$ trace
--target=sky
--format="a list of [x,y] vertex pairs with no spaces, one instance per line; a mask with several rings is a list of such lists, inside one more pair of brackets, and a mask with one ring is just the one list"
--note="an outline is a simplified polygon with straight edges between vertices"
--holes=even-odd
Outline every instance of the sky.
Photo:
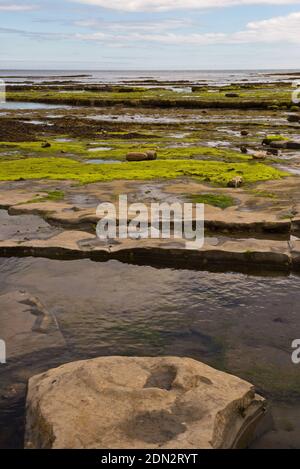
[[300,68],[300,0],[11,0],[0,0],[0,69],[138,70],[199,70]]

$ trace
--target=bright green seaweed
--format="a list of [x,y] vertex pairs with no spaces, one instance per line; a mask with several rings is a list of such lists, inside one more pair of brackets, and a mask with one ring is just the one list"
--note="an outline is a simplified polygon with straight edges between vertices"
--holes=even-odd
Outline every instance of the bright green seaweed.
[[195,178],[212,184],[225,186],[233,177],[242,175],[245,183],[251,183],[284,177],[288,174],[265,164],[244,162],[240,163],[229,163],[214,161],[174,160],[147,161],[143,162],[106,164],[105,165],[87,164],[69,159],[52,157],[32,158],[0,162],[0,180],[41,179],[64,180],[74,180],[84,184],[100,181],[125,180],[143,180],[167,178],[172,179],[185,176]]

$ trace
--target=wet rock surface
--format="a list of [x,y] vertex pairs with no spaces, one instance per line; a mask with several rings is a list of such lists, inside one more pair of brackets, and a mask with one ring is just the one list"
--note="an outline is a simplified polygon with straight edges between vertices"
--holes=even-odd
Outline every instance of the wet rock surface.
[[23,290],[11,292],[0,296],[1,312],[0,311],[1,333],[1,338],[5,341],[7,348],[7,361],[17,357],[46,349],[66,346],[62,335],[59,330],[55,317],[45,308],[38,298]]
[[5,240],[25,241],[35,239],[48,239],[62,231],[58,228],[52,227],[39,216],[28,214],[28,215],[10,216],[6,210],[0,210],[0,241]]
[[31,448],[169,448],[173,449],[186,448],[231,448],[247,446],[255,433],[255,429],[264,415],[266,403],[260,396],[256,395],[252,385],[233,376],[220,372],[194,360],[181,358],[141,358],[107,357],[81,362],[71,363],[37,376],[30,379],[27,400],[26,433],[26,447]]

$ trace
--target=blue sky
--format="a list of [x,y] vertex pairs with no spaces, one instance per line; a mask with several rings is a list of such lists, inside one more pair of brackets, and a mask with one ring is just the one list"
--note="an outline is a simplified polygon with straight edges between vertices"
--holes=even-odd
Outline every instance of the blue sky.
[[300,0],[77,0],[0,0],[0,69],[107,69],[111,70],[138,69],[242,69],[265,68],[297,68],[300,64]]

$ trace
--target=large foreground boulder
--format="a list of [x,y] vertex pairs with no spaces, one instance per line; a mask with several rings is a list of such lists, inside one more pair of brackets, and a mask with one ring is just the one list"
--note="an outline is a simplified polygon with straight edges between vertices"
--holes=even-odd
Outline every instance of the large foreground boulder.
[[191,359],[170,357],[154,358],[105,357],[91,360],[70,363],[36,376],[30,379],[27,400],[26,448],[91,448],[104,449],[169,448],[173,449],[186,448],[227,448],[244,447],[251,439],[258,423],[265,413],[265,400],[256,394],[252,385],[238,378],[216,370],[204,364]]

